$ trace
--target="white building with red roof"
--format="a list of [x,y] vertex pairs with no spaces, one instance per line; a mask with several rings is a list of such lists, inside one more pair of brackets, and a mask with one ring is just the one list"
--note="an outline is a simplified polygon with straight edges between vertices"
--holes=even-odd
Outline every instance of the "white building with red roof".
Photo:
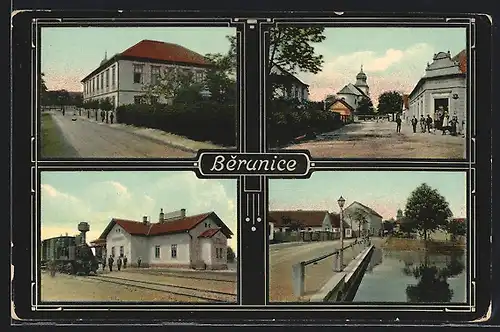
[[186,217],[186,210],[183,209],[165,214],[162,208],[157,222],[153,222],[145,215],[142,221],[137,221],[112,218],[110,222],[99,238],[102,242],[105,238],[106,256],[122,257],[126,256],[129,264],[136,267],[139,257],[141,260],[141,266],[219,269],[227,269],[227,240],[232,237],[233,233],[218,216],[214,211]]
[[[177,44],[151,40],[142,40],[124,51],[115,55],[108,59],[106,55],[98,67],[81,80],[83,87],[83,101],[108,99],[115,107],[122,105],[144,102],[144,86],[155,83],[164,72],[174,67],[193,73],[194,80],[201,83],[204,79],[205,71],[211,65],[204,56]],[[159,97],[158,101],[167,102]]]

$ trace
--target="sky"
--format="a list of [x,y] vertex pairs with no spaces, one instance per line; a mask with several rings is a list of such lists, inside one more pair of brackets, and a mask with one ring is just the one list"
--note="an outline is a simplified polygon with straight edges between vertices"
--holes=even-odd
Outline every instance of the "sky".
[[412,191],[425,182],[431,187],[438,190],[448,202],[454,217],[467,217],[466,210],[466,172],[378,171],[324,171],[313,173],[310,179],[276,180],[269,180],[269,210],[327,210],[331,212],[340,212],[337,200],[341,196],[346,200],[345,207],[356,201],[370,207],[383,216],[384,220],[395,217],[398,209],[404,210],[408,198]]
[[324,58],[323,70],[319,74],[299,73],[297,76],[306,83],[310,85],[310,99],[317,101],[322,100],[329,94],[335,94],[349,83],[355,83],[355,78],[362,64],[367,77],[372,102],[376,105],[379,96],[383,91],[394,90],[409,94],[413,88],[424,74],[427,62],[431,63],[434,54],[442,51],[446,52],[450,51],[452,57],[466,48],[466,28],[356,28],[325,28],[324,34],[326,38],[323,42],[314,44],[316,54],[321,54]]
[[80,80],[92,71],[97,68],[107,52],[108,58],[115,54],[120,53],[144,39],[154,40],[178,44],[198,53],[204,55],[208,53],[226,53],[230,46],[226,36],[236,34],[236,28],[212,27],[105,27],[52,28],[42,28],[41,37],[41,70],[45,75],[46,85],[49,90],[65,89],[69,91],[83,91]]
[[237,181],[233,180],[198,179],[194,173],[189,171],[179,172],[166,172],[110,171],[54,172],[41,173],[41,239],[59,236],[66,233],[73,235],[78,233],[77,226],[79,222],[86,221],[90,224],[90,231],[86,234],[89,242],[98,238],[113,217],[141,221],[144,215],[149,215],[152,221],[157,221],[161,207],[166,213],[186,208],[186,215],[194,215],[214,211],[226,224],[235,235],[229,240],[229,244],[233,249],[237,249]]

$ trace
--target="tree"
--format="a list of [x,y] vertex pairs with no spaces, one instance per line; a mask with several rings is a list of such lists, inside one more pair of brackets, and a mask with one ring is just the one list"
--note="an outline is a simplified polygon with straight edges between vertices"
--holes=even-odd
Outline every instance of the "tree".
[[457,236],[465,236],[467,230],[466,227],[465,221],[455,220],[450,220],[447,225],[446,228],[447,232],[452,235],[451,236],[452,241],[455,241]]
[[325,28],[319,27],[298,28],[296,27],[276,27],[269,30],[268,66],[267,70],[267,74],[270,84],[268,84],[269,96],[273,96],[275,91],[281,85],[277,81],[279,75],[272,74],[274,69],[278,67],[293,75],[297,73],[297,70],[304,72],[309,72],[315,74],[321,71],[322,65],[324,61],[323,56],[319,54],[315,54],[313,43],[320,43],[326,38],[323,34]]
[[406,234],[409,239],[411,237],[411,233],[415,230],[415,223],[411,220],[407,218],[403,217],[400,220],[400,231]]
[[295,232],[293,231],[298,231],[303,228],[303,224],[300,222],[296,220],[292,220],[291,218],[287,217],[282,217],[283,222],[283,226],[287,227],[288,231]]
[[402,111],[403,97],[399,92],[395,91],[389,91],[381,94],[378,99],[378,113],[383,114],[391,114],[398,113]]
[[355,210],[348,215],[348,216],[351,221],[351,230],[352,228],[352,221],[356,222],[358,226],[358,230],[357,237],[359,237],[361,233],[361,229],[363,224],[363,230],[364,232],[364,227],[368,222],[367,216],[365,212],[361,210]]
[[210,99],[214,100],[221,103],[234,103],[236,99],[236,36],[227,36],[230,42],[230,50],[225,54],[218,53],[214,54],[206,54],[205,56],[212,65],[206,72],[204,83],[205,87],[210,93]]
[[171,101],[178,95],[181,90],[185,89],[194,83],[194,75],[192,71],[175,66],[165,70],[164,72],[159,74],[156,82],[144,85],[143,90],[145,93],[145,98],[148,100],[153,100],[159,96],[162,96],[169,101]]
[[43,105],[47,105],[49,100],[48,99],[48,95],[47,93],[48,91],[44,77],[46,76],[44,75],[46,74],[42,73],[40,75],[40,88],[39,86],[40,92],[40,104]]
[[356,108],[356,113],[360,115],[372,115],[375,113],[374,109],[373,104],[370,98],[366,97],[362,97],[360,101],[359,102],[357,110]]
[[437,229],[447,227],[448,219],[452,217],[452,213],[446,200],[437,190],[432,188],[424,182],[411,193],[407,201],[405,211],[405,216],[413,222],[414,229],[416,229],[427,243],[427,237],[429,232],[433,232]]
[[230,262],[234,262],[234,261],[236,257],[234,250],[229,246],[227,246],[227,261]]

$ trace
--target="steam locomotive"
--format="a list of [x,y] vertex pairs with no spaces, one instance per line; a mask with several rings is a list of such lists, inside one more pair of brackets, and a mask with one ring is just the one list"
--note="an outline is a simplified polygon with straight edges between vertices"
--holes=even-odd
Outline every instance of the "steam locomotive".
[[88,224],[84,223],[79,223],[79,229],[83,234],[74,236],[60,236],[41,241],[41,264],[42,268],[69,274],[83,274],[88,275],[91,273],[97,273],[98,266],[99,262],[89,246],[85,241],[85,232],[88,231]]

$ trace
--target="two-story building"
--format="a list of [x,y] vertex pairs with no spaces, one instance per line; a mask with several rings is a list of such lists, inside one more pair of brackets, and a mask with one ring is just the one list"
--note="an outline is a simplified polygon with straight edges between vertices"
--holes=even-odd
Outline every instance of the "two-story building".
[[[114,55],[108,59],[106,55],[98,67],[81,80],[83,87],[83,101],[108,99],[114,107],[128,104],[150,102],[145,100],[145,87],[157,83],[167,71],[174,69],[186,72],[192,72],[194,81],[200,83],[204,82],[205,71],[212,66],[204,56],[177,44],[151,40],[142,40],[124,51]],[[156,96],[158,102],[169,102],[161,96]]]
[[184,209],[165,214],[162,209],[159,216],[158,222],[153,223],[144,215],[142,222],[117,218],[113,217],[99,238],[102,242],[105,238],[105,244],[107,256],[120,257],[126,257],[132,266],[137,265],[138,259],[141,258],[141,265],[153,267],[175,267],[188,268],[227,269],[227,241],[233,234],[215,212],[210,212],[186,217],[186,210]]

